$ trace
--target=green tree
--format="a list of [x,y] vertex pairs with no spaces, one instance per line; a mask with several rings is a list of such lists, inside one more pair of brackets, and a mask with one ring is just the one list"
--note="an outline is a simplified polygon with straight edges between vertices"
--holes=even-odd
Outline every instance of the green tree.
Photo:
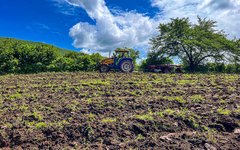
[[180,18],[172,19],[170,23],[164,24],[160,24],[158,28],[160,33],[158,36],[151,39],[152,48],[163,53],[168,56],[176,56],[184,62],[187,66],[190,72],[196,71],[200,65],[206,62],[211,61],[221,61],[225,59],[225,56],[229,56],[231,53],[236,51],[237,47],[235,42],[231,40],[227,39],[226,35],[221,31],[216,30],[216,22],[211,20],[203,19],[198,17],[198,24],[192,24],[189,20],[189,18],[185,18],[179,19]]
[[47,66],[49,65],[61,55],[61,50],[53,46],[45,44],[33,42],[19,40],[8,38],[0,38],[0,73],[31,73],[47,71]]
[[8,73],[13,72],[17,69],[18,61],[18,60],[14,58],[14,52],[13,48],[14,42],[11,40],[0,39],[0,74]]
[[51,64],[52,61],[56,60],[59,55],[57,49],[56,49],[53,47],[46,46],[44,45],[33,45],[23,44],[19,44],[14,47],[14,55],[13,55],[18,61],[18,68],[19,68],[18,72],[25,73],[31,73],[47,71],[47,66]]
[[68,71],[93,71],[97,69],[97,66],[100,61],[103,60],[104,57],[102,56],[98,53],[92,54],[90,55],[79,52],[70,52],[66,53],[64,57],[66,58],[70,58],[74,61],[71,64],[71,66]]
[[14,72],[16,70],[17,70],[18,63],[19,63],[18,59],[14,58],[13,54],[14,54],[13,50],[9,49],[4,49],[6,50],[0,50],[0,74]]

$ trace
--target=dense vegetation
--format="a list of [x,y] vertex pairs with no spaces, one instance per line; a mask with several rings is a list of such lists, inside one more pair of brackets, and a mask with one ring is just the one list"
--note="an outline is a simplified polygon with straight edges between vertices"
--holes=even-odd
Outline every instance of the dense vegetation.
[[61,49],[51,45],[40,43],[25,41],[15,39],[5,38],[0,38],[0,74],[11,73],[33,73],[51,71],[92,71],[96,69],[97,64],[103,57],[99,54],[94,54],[90,55]]
[[[151,39],[151,42],[153,50],[152,54],[156,55],[155,58],[163,58],[161,57],[156,57],[157,56],[161,56],[170,57],[174,56],[179,58],[187,69],[192,72],[201,70],[202,71],[213,71],[211,70],[222,72],[239,72],[240,43],[237,39],[232,40],[228,39],[226,34],[222,31],[216,30],[216,21],[198,18],[198,22],[196,24],[192,24],[189,20],[189,18],[177,18],[166,24],[160,24],[158,28],[159,30],[159,35]],[[149,59],[153,56],[149,55]],[[229,63],[231,65],[225,65]]]

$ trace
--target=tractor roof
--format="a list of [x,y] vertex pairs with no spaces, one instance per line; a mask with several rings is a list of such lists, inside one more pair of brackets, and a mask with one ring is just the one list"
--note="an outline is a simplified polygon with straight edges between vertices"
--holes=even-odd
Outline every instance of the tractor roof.
[[121,52],[126,53],[124,52],[129,52],[129,50],[125,50],[121,49],[122,50],[115,50],[115,52]]

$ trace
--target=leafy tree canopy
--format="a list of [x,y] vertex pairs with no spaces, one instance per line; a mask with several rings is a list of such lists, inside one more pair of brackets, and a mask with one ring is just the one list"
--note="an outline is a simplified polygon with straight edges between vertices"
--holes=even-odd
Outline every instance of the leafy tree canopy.
[[237,47],[237,41],[233,40],[229,40],[223,31],[216,30],[216,22],[212,20],[203,19],[198,16],[198,21],[196,24],[192,24],[189,20],[189,18],[185,18],[179,19],[181,18],[172,19],[170,23],[160,24],[158,28],[159,30],[159,35],[151,39],[150,41],[152,45],[152,49],[164,54],[168,56],[176,56],[182,60],[186,64],[190,71],[196,71],[200,65],[206,62],[211,61],[221,61],[227,59],[232,58],[232,54],[236,54],[236,52],[239,52],[239,44]]

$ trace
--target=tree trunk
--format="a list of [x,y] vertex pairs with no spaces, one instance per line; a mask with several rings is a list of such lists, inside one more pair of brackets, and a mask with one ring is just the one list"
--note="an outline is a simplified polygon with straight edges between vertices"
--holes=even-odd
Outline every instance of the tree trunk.
[[191,72],[195,72],[196,70],[196,65],[192,62],[190,62],[189,67],[189,71]]

